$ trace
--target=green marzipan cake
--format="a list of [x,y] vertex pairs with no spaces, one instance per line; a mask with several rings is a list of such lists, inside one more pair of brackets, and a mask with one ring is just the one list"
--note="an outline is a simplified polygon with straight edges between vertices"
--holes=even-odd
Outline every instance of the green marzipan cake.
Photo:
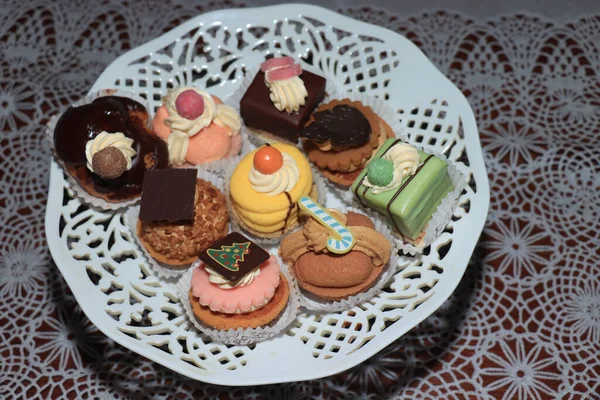
[[[419,151],[419,167],[414,175],[405,177],[398,188],[375,194],[372,189],[364,185],[364,181],[368,179],[366,167],[354,182],[351,189],[362,204],[376,210],[385,216],[388,220],[403,237],[414,241],[419,237],[435,211],[445,196],[453,190],[453,184],[448,173],[448,165],[442,160],[432,155]],[[403,142],[398,139],[388,139],[374,157],[373,160],[383,157],[390,148]]]

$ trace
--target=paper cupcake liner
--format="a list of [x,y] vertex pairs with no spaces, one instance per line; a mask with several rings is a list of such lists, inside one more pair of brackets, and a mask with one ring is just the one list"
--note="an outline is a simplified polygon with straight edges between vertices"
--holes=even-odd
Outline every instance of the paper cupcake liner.
[[[368,290],[346,298],[341,300],[327,300],[319,297],[299,287],[300,301],[301,305],[309,310],[316,311],[336,312],[350,309],[371,299],[386,285],[396,272],[399,260],[399,250],[395,244],[395,238],[391,230],[385,220],[377,215],[369,215],[375,226],[376,231],[384,235],[389,242],[392,243],[392,253],[388,264],[383,267],[384,269],[378,278]],[[345,213],[351,211],[364,215],[368,214],[359,208],[351,207],[343,207],[335,209]],[[288,270],[291,270],[291,265],[286,263]]]
[[[257,74],[260,70],[260,65],[253,67],[249,68],[240,85],[233,94],[228,97],[225,101],[225,103],[233,107],[240,114],[240,104],[241,100]],[[335,79],[317,68],[314,67],[299,60],[303,70],[322,76],[326,79],[326,94],[321,103],[329,101],[332,93],[338,93],[340,90],[336,83]],[[248,138],[249,142],[258,147],[268,142],[273,142],[273,141],[253,133],[242,123],[242,128],[245,132]],[[282,142],[286,142],[285,140],[281,140]]]
[[[189,293],[193,271],[200,263],[198,262],[192,265],[179,280],[176,287],[178,297],[181,302],[186,314],[196,329],[209,337],[212,341],[228,345],[247,345],[272,338],[290,325],[296,319],[300,305],[298,289],[296,282],[290,275],[286,268],[281,268],[281,271],[287,280],[290,288],[290,295],[289,300],[284,310],[276,319],[266,326],[255,328],[220,330],[211,328],[198,320],[193,312],[189,297]],[[282,265],[281,260],[275,255],[280,265]]]
[[[240,160],[232,161],[226,166],[225,171],[226,180],[224,183],[224,193],[226,198],[231,224],[232,230],[235,231],[241,232],[255,243],[262,245],[278,244],[285,234],[274,238],[267,238],[259,236],[247,231],[239,222],[235,217],[232,201],[230,200],[229,179],[232,175]],[[316,170],[312,165],[311,167],[311,171],[313,175],[313,179],[318,195],[317,201],[321,204],[325,204],[326,202],[328,189],[324,179]],[[245,153],[242,158],[247,155]]]
[[[453,184],[454,188],[442,201],[425,227],[425,234],[423,240],[417,245],[403,241],[402,237],[398,234],[394,232],[395,242],[399,249],[405,254],[413,255],[422,253],[424,249],[433,243],[442,233],[450,221],[456,208],[460,196],[467,183],[465,176],[459,170],[454,163],[445,156],[439,153],[425,150],[420,146],[412,144],[418,149],[439,158],[448,164],[448,174]],[[380,215],[377,211],[369,207],[362,205],[354,196],[353,201],[353,205],[364,210],[369,216]],[[387,219],[383,218],[391,230],[394,231],[394,229]]]
[[[151,268],[159,277],[170,279],[177,278],[184,274],[189,269],[192,264],[182,265],[175,267],[168,264],[159,262],[155,260],[139,238],[137,230],[137,223],[139,218],[140,206],[134,206],[129,208],[125,214],[125,223],[131,232],[133,238],[140,249],[141,249]],[[210,182],[222,192],[223,192],[224,183],[222,178],[211,172],[206,170],[198,169],[198,178]]]
[[[117,210],[121,208],[130,206],[137,203],[140,197],[126,201],[116,202],[108,202],[103,199],[94,196],[87,192],[70,174],[63,161],[57,156],[54,157],[62,168],[69,184],[75,195],[89,205],[106,210]],[[96,98],[108,96],[118,96],[132,99],[140,103],[147,109],[149,118],[149,123],[152,119],[153,112],[148,102],[137,94],[116,89],[104,89],[86,96],[72,104],[73,108],[93,102]],[[55,153],[54,140],[54,133],[56,125],[62,114],[62,113],[53,116],[47,124],[45,131],[46,138],[49,142],[53,153]]]

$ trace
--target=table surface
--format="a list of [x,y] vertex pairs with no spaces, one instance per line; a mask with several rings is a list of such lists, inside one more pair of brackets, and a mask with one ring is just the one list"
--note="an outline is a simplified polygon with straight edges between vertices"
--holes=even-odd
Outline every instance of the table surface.
[[[0,304],[0,398],[268,398],[455,398],[600,399],[600,78],[600,16],[592,16],[582,4],[561,10],[556,1],[533,1],[508,9],[506,4],[486,11],[472,1],[446,2],[474,14],[407,8],[411,15],[397,2],[380,2],[389,9],[358,6],[354,2],[330,1],[328,6],[347,15],[397,31],[416,43],[466,95],[476,114],[491,186],[491,211],[470,266],[454,295],[430,318],[372,358],[347,372],[320,380],[252,388],[226,388],[192,381],[134,354],[103,336],[84,316],[48,254],[43,227],[47,194],[50,151],[41,134],[49,117],[84,95],[104,68],[118,55],[151,39],[195,15],[209,10],[267,3],[175,1],[105,2],[84,1],[10,1],[0,7]],[[547,17],[513,12],[519,8],[544,13]]]

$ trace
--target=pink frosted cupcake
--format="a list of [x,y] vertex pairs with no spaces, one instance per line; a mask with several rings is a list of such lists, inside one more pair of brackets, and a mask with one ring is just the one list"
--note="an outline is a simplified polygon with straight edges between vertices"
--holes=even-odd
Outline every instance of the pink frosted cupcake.
[[276,258],[237,232],[233,232],[224,238],[214,243],[200,255],[200,264],[193,272],[189,297],[194,315],[207,326],[220,330],[255,328],[268,325],[279,317],[287,305],[290,295],[289,284],[281,272]]
[[158,110],[153,120],[153,132],[167,143],[169,150],[169,161],[172,166],[180,166],[186,163],[193,165],[198,165],[212,162],[235,156],[240,152],[242,145],[242,139],[240,135],[241,125],[241,120],[237,112],[231,107],[224,104],[220,99],[194,87],[181,87],[170,92],[166,97],[164,103]]

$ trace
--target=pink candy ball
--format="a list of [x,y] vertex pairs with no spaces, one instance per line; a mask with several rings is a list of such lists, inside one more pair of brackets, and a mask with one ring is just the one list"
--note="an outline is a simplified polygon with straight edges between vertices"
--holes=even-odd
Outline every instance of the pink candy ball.
[[175,102],[176,109],[178,114],[184,118],[191,120],[195,119],[202,115],[204,111],[204,98],[193,90],[186,90],[180,93]]

